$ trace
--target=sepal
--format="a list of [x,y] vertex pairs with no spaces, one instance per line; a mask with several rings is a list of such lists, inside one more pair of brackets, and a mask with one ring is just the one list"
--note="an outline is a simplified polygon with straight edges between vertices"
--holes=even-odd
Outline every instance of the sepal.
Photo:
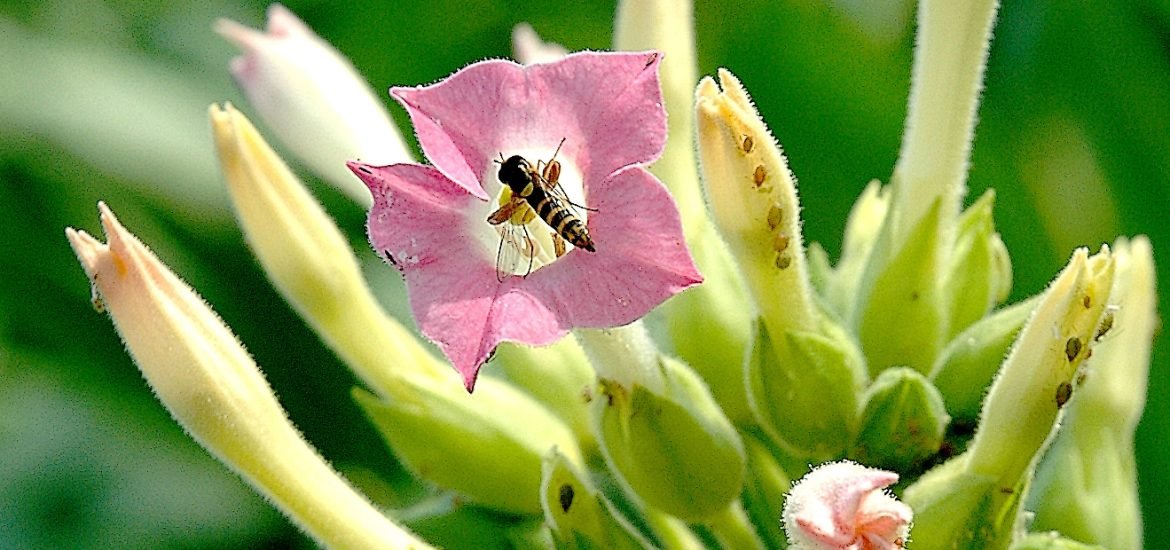
[[456,380],[449,378],[442,383],[403,376],[402,381],[387,398],[381,399],[359,388],[354,389],[352,395],[398,457],[416,476],[457,492],[486,507],[511,513],[538,514],[540,509],[541,458],[554,446],[576,463],[583,464],[583,459],[572,434],[564,423],[526,394],[499,380],[485,377],[479,392],[468,395]]
[[700,378],[686,366],[673,359],[661,357],[662,389],[657,392],[641,385],[624,386],[602,378],[593,405],[594,426],[607,463],[632,492],[647,505],[690,521],[698,521],[724,511],[742,489],[746,459],[740,436],[719,407]]
[[617,550],[646,548],[651,545],[635,528],[618,513],[614,506],[575,465],[556,449],[552,449],[544,458],[542,470],[541,505],[546,523],[551,530],[553,539],[558,548],[572,549],[609,548]]
[[819,331],[787,331],[774,340],[763,322],[758,322],[747,368],[748,385],[752,408],[760,425],[791,454],[822,460],[838,455],[846,449],[856,432],[865,378],[864,363],[853,342],[840,326],[828,320],[826,316]]

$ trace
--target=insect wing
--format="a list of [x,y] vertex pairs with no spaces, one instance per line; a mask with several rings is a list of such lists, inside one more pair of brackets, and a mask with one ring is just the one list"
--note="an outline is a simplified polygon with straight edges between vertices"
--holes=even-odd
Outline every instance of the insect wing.
[[518,274],[522,277],[526,277],[532,270],[535,253],[535,245],[525,225],[519,225],[508,222],[500,224],[497,228],[501,236],[496,259],[496,272],[498,281],[502,282],[512,275]]

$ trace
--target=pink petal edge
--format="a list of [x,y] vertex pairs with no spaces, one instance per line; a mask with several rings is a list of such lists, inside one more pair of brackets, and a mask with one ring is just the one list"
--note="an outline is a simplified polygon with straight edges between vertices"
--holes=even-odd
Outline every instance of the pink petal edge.
[[666,124],[657,67],[663,55],[658,52],[578,52],[555,63],[522,66],[506,60],[489,60],[471,64],[435,85],[391,88],[391,95],[408,110],[420,144],[429,161],[450,178],[474,194],[485,187],[482,179],[493,160],[519,149],[540,145],[552,150],[562,138],[566,140],[562,154],[576,159],[586,181],[596,181],[627,165],[648,163],[658,158],[665,144]]

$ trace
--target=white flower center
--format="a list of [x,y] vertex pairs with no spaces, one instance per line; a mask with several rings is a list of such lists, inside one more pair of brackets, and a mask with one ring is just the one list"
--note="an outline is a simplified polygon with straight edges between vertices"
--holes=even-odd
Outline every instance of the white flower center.
[[[502,277],[513,275],[524,277],[572,252],[575,248],[565,224],[560,227],[560,233],[545,220],[557,210],[564,210],[584,226],[588,219],[581,172],[572,158],[562,149],[555,159],[559,166],[549,167],[554,148],[528,148],[501,152],[502,159],[497,158],[487,166],[481,179],[488,194],[494,198],[485,205],[482,215],[475,216],[473,232],[484,245],[485,251],[496,265],[497,273]],[[542,217],[536,210],[534,202],[515,195],[510,187],[500,182],[499,175],[502,164],[515,155],[522,157],[527,164],[521,166],[533,184],[540,186],[552,199],[553,206],[544,208],[546,216]],[[488,218],[495,218],[496,224],[489,223]]]

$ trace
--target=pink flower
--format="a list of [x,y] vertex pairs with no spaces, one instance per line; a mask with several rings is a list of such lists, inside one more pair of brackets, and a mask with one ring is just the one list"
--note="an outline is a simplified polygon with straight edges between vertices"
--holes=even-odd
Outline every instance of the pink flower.
[[[424,154],[434,165],[401,164],[379,167],[352,161],[348,166],[369,186],[375,201],[367,222],[371,245],[404,275],[413,312],[423,334],[435,341],[461,374],[471,392],[479,369],[502,340],[538,345],[550,344],[575,327],[605,328],[627,324],[641,317],[668,297],[702,281],[684,243],[678,212],[664,185],[642,167],[660,156],[667,132],[658,74],[659,53],[586,52],[570,55],[554,63],[523,66],[499,59],[472,64],[433,86],[391,89],[391,95],[408,110]],[[562,167],[558,181],[591,235],[596,252],[571,247],[558,257],[551,229],[539,216],[523,225],[490,225],[486,218],[505,201],[498,175],[503,159],[520,154],[532,164],[548,162],[554,154]],[[532,238],[535,259],[496,269],[503,232],[524,231]]]
[[898,481],[898,474],[870,468],[848,461],[821,465],[802,478],[787,495],[783,513],[784,526],[791,545],[799,549],[883,550],[903,548],[907,541],[913,513],[909,507],[881,489]]

